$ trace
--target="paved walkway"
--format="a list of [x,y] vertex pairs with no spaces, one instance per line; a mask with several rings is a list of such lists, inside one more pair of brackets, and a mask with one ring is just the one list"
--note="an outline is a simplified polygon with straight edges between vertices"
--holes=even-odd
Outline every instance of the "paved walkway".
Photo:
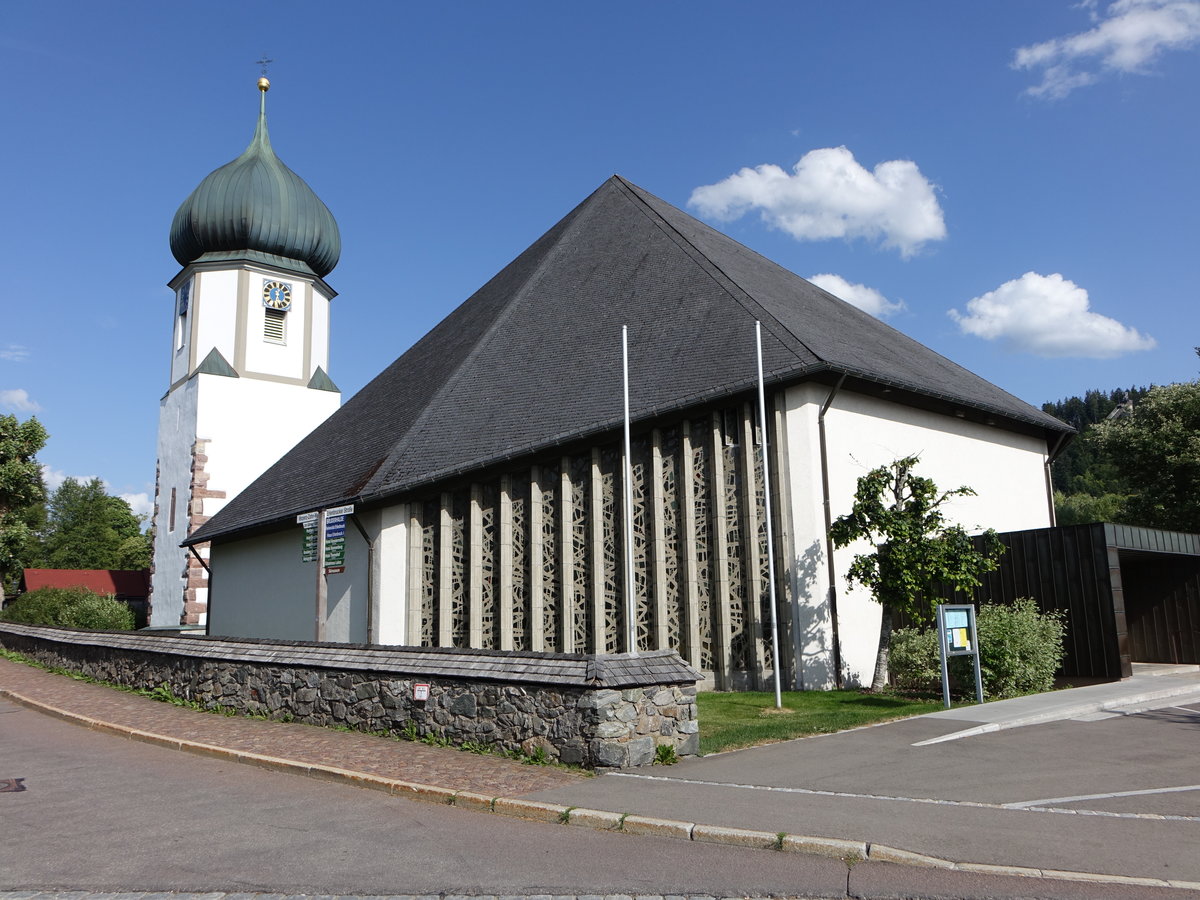
[[[945,751],[1009,733],[1009,744],[992,760],[1014,759],[1013,784],[1024,779],[1012,730],[1022,725],[1079,718],[1100,718],[1145,707],[1200,703],[1200,670],[1139,670],[1132,679],[1035,697],[961,708],[872,729],[707,758],[664,769],[591,777],[572,772],[416,743],[292,724],[199,713],[0,659],[0,695],[83,725],[145,741],[387,791],[394,794],[543,821],[752,847],[899,863],[983,875],[1017,875],[1077,881],[1200,892],[1193,853],[1183,852],[1183,865],[1171,868],[1180,855],[1172,843],[1194,847],[1194,831],[1171,831],[1177,819],[1196,829],[1200,816],[1142,816],[1132,827],[1157,828],[1144,867],[1119,859],[1122,852],[1141,863],[1136,847],[1145,831],[1128,838],[1120,811],[1088,816],[1038,816],[991,801],[916,800],[901,814],[884,801],[918,797],[913,784],[906,798],[846,793],[831,782],[855,773],[884,781],[896,749],[938,743]],[[1031,844],[1058,843],[1050,864],[1021,865],[981,835],[979,815],[998,814],[1066,832],[1056,819],[1099,830],[1082,832],[1077,842],[1030,838]],[[788,759],[804,789],[777,785],[772,781],[779,760]],[[931,808],[941,817],[910,843],[908,826]],[[830,758],[823,776],[806,759],[814,748]],[[979,784],[1004,784],[985,763]],[[875,837],[897,836],[890,844],[861,839],[867,823]],[[757,787],[757,795],[733,797],[738,787]],[[830,790],[821,790],[820,778],[830,779]]]
[[244,758],[246,762],[277,763],[279,768],[295,768],[318,776],[324,768],[332,778],[340,772],[446,789],[511,797],[572,783],[588,776],[561,769],[524,764],[514,760],[362,734],[338,731],[306,725],[204,713],[59,675],[0,658],[0,693],[23,703],[59,713],[63,718],[103,730],[188,750]]

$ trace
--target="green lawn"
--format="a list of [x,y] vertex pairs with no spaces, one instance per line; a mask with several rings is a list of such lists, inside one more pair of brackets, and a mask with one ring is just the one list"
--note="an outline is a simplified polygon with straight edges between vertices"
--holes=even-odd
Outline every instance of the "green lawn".
[[698,696],[701,754],[710,753],[817,734],[834,732],[860,726],[940,710],[943,704],[937,700],[917,700],[891,695],[876,695],[854,690],[785,692],[782,696],[784,712],[776,713],[774,692],[701,692]]

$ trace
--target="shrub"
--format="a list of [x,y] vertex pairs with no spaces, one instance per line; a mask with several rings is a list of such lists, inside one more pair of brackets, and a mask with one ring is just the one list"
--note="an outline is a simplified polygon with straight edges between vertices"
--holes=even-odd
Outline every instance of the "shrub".
[[1040,613],[1033,598],[1018,598],[1010,604],[983,604],[976,619],[979,636],[981,669],[986,695],[997,699],[1047,691],[1053,687],[1054,677],[1063,660],[1065,627],[1063,612]]
[[[981,675],[987,699],[1000,699],[1050,690],[1064,654],[1063,645],[1065,626],[1062,612],[1041,613],[1033,599],[1020,597],[1011,604],[982,604],[977,615]],[[939,689],[940,667],[937,637],[935,631],[906,628],[895,631],[892,636],[890,666],[891,682],[898,690],[920,692]],[[957,657],[950,660],[951,681],[960,685],[974,684],[971,657]]]
[[899,691],[919,693],[937,691],[940,681],[940,667],[936,631],[909,627],[895,630],[890,637],[889,672],[891,685]]
[[84,588],[53,588],[47,587],[28,592],[20,596],[0,612],[0,619],[5,621],[95,630],[133,630],[135,622],[134,613],[128,606],[109,595],[100,595]]

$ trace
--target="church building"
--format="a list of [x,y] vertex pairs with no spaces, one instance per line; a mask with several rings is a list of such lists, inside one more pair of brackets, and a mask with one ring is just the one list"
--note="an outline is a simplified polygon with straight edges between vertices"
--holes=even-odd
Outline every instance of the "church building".
[[275,156],[267,131],[265,104],[269,81],[260,78],[260,113],[251,143],[238,158],[208,175],[176,211],[170,234],[171,251],[183,269],[168,283],[175,295],[168,391],[160,401],[151,590],[151,626],[167,628],[206,624],[208,594],[207,546],[200,544],[191,552],[180,543],[339,406],[341,396],[328,373],[330,306],[335,293],[324,279],[338,262],[341,248],[339,230],[330,212],[308,186]]
[[[1027,530],[1054,522],[1048,463],[1072,429],[618,176],[610,178],[194,532],[173,534],[189,546],[211,545],[207,629],[213,635],[572,653],[674,648],[718,689],[764,687],[778,665],[788,687],[821,688],[870,679],[880,607],[861,591],[847,590],[844,574],[856,549],[832,550],[828,522],[849,510],[858,477],[874,467],[917,453],[921,472],[946,488],[970,485],[978,495],[954,499],[951,515],[970,529]],[[194,334],[173,377],[172,392],[259,380],[262,388],[321,398],[329,291],[322,280],[338,254],[321,230],[281,221],[252,255],[230,237],[205,239],[176,220],[177,290],[192,281],[191,315],[206,315],[210,278],[229,286],[220,341]],[[344,524],[344,562],[328,567],[313,561],[300,520],[337,507],[353,507]],[[185,451],[161,476],[164,491],[189,470],[231,494],[237,487],[216,477],[219,435],[187,422],[179,428],[211,442]],[[267,334],[274,282],[290,285],[289,328],[304,329],[300,353]],[[632,434],[628,485],[624,484],[621,327],[627,326]],[[764,436],[756,412],[755,322],[761,322],[768,419]],[[184,205],[193,221],[224,197],[231,178]],[[770,582],[777,586],[778,660],[770,642]],[[771,498],[774,572],[768,563],[767,492]],[[624,545],[625,496],[631,496],[632,542]],[[337,404],[332,392],[327,405],[310,407],[313,425]],[[626,552],[632,560],[632,597],[626,590]]]

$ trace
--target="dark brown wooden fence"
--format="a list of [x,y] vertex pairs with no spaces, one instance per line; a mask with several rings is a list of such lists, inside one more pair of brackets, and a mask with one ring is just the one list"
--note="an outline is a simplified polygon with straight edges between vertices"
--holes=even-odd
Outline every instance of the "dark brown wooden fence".
[[[1131,662],[1200,663],[1200,536],[1099,523],[1002,533],[999,537],[1007,549],[996,571],[985,576],[984,583],[970,595],[974,602],[1009,602],[1020,597],[1033,597],[1043,611],[1060,610],[1066,615],[1067,631],[1063,676],[1114,680],[1132,674]],[[949,601],[954,595],[948,591],[942,595]]]

